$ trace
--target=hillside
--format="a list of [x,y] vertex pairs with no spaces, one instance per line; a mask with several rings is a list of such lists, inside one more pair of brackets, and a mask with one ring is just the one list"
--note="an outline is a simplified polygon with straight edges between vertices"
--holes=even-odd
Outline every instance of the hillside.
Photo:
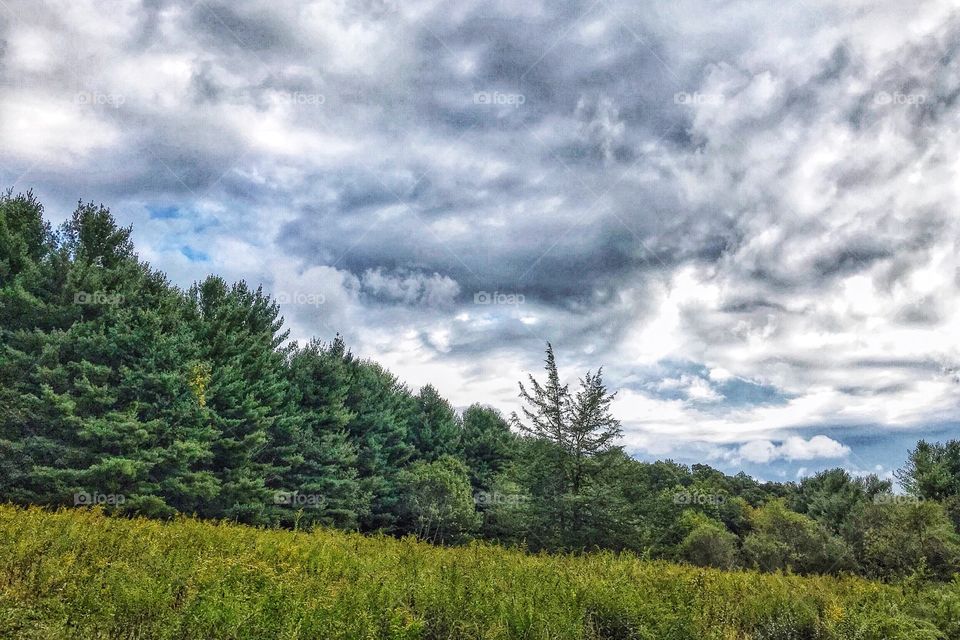
[[809,577],[694,568],[605,552],[582,556],[530,554],[478,542],[458,548],[432,546],[409,538],[401,540],[321,529],[309,532],[265,529],[180,518],[170,522],[116,518],[86,510],[48,510],[2,506],[0,518],[0,638],[557,638],[756,639],[816,638],[909,639],[959,637],[960,587],[893,587],[857,578]]

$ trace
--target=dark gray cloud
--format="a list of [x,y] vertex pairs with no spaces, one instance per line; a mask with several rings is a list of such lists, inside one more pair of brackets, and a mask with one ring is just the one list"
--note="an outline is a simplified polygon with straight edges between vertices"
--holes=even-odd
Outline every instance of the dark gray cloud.
[[552,339],[569,374],[605,363],[634,452],[715,452],[724,465],[844,454],[844,425],[870,425],[879,430],[955,422],[958,393],[949,373],[960,360],[953,335],[960,282],[957,174],[960,16],[947,0],[912,5],[891,1],[783,5],[775,15],[744,1],[648,3],[570,1],[520,5],[504,2],[205,2],[151,0],[112,9],[94,2],[8,2],[0,12],[0,178],[16,188],[35,187],[56,222],[80,198],[105,201],[134,232],[144,256],[184,285],[212,270],[264,284],[280,297],[296,337],[344,332],[359,352],[382,360],[415,385],[434,380],[460,406],[479,399],[511,409],[515,378],[538,366],[543,342]]

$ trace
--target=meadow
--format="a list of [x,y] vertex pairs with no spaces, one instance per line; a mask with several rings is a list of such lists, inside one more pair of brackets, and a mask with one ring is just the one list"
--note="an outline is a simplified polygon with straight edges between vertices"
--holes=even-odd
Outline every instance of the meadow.
[[960,637],[960,585],[884,584],[855,577],[805,576],[707,569],[605,552],[576,555],[532,554],[477,541],[461,547],[438,547],[409,538],[362,535],[333,530],[289,531],[178,517],[168,522],[110,517],[97,510],[0,507],[0,638],[178,638],[380,638],[403,639],[478,638],[645,638],[662,640],[699,639],[924,639]]

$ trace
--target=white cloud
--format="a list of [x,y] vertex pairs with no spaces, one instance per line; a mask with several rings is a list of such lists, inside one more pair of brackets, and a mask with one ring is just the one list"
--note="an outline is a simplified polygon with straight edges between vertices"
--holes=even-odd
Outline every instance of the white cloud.
[[[133,222],[141,253],[184,286],[211,270],[283,293],[322,292],[324,304],[283,305],[296,338],[345,332],[355,351],[382,361],[415,386],[431,381],[460,405],[478,399],[511,411],[516,405],[515,379],[540,368],[542,344],[551,339],[568,377],[605,365],[630,447],[649,452],[733,450],[742,462],[842,459],[848,448],[825,436],[797,438],[835,426],[892,430],[960,420],[960,388],[947,372],[960,366],[960,118],[954,97],[960,89],[960,61],[949,53],[960,32],[960,18],[950,0],[813,2],[785,6],[776,20],[740,0],[714,3],[709,16],[687,0],[639,13],[620,0],[599,4],[586,21],[576,22],[587,6],[541,3],[394,3],[295,2],[144,6],[52,1],[25,6],[0,34],[0,179],[36,187],[52,218],[62,220],[78,197],[105,201],[124,224]],[[475,307],[469,293],[482,290],[524,294],[523,307]],[[473,104],[476,91],[523,94],[523,107]],[[147,204],[181,206],[183,218],[153,221],[144,211]],[[737,384],[775,389],[774,401],[737,399]],[[78,91],[123,97],[121,105],[74,103]],[[192,263],[180,253],[183,245],[209,254],[209,262]],[[566,46],[556,47],[557,25],[572,26]],[[705,98],[675,104],[677,90]]]
[[845,445],[824,435],[816,435],[807,440],[797,436],[789,437],[778,445],[768,440],[753,440],[742,445],[728,456],[731,460],[735,460],[738,465],[741,459],[752,463],[767,464],[780,460],[794,461],[803,460],[834,459],[843,458],[851,453],[851,449]]
[[656,388],[661,391],[676,391],[684,394],[687,399],[694,402],[718,402],[722,400],[723,396],[710,386],[708,381],[700,377],[686,374],[683,374],[676,378],[668,378],[657,383]]
[[418,304],[430,307],[450,307],[460,291],[459,283],[450,278],[437,273],[429,274],[412,272],[390,273],[380,269],[369,269],[363,273],[360,280],[363,290],[371,295],[392,301],[408,304]]

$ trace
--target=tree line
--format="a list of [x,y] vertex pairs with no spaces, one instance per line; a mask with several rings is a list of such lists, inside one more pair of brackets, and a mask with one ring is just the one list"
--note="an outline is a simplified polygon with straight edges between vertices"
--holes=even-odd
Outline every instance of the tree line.
[[52,229],[34,195],[9,192],[0,196],[0,501],[55,506],[99,505],[116,513],[162,518],[185,514],[257,525],[295,527],[323,526],[418,537],[440,544],[459,544],[478,537],[534,550],[579,552],[603,548],[707,566],[816,573],[854,573],[877,578],[949,579],[960,564],[960,442],[919,443],[897,476],[905,493],[894,493],[892,482],[833,469],[794,483],[760,482],[742,473],[730,476],[701,463],[689,467],[670,461],[640,462],[625,454],[601,370],[586,373],[572,389],[560,379],[553,349],[547,344],[543,380],[532,375],[519,386],[523,414],[508,416],[478,402],[459,412],[429,384],[414,392],[378,363],[355,356],[341,338],[298,345],[288,339],[278,304],[261,289],[211,276],[183,291],[136,255],[129,228],[120,227],[106,207],[81,202],[61,228]]

